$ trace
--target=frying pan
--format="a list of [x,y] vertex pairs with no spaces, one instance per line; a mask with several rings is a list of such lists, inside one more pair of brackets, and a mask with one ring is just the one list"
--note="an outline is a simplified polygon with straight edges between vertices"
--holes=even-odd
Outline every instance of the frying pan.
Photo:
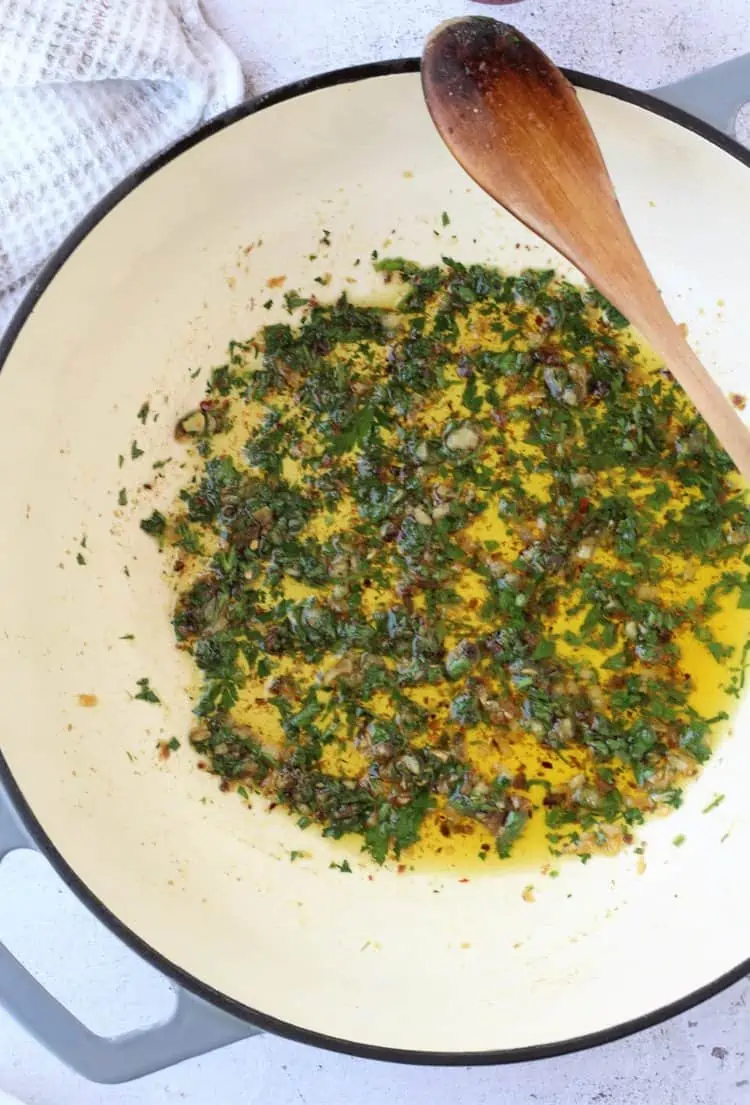
[[[570,268],[478,191],[453,161],[427,119],[414,60],[344,70],[300,83],[226,114],[141,170],[110,195],[60,249],[31,291],[0,349],[0,564],[0,670],[2,677],[0,856],[15,847],[37,847],[94,913],[178,986],[176,1013],[167,1023],[111,1041],[89,1033],[0,947],[0,1001],[53,1051],[91,1079],[118,1082],[264,1029],[359,1055],[412,1062],[489,1063],[543,1057],[614,1039],[687,1008],[735,981],[750,967],[746,858],[750,852],[750,701],[742,700],[732,728],[679,811],[644,828],[645,865],[637,854],[562,864],[558,879],[515,867],[488,875],[372,868],[353,856],[351,875],[329,867],[352,851],[299,830],[284,814],[219,793],[216,779],[198,771],[185,735],[190,728],[189,665],[172,643],[170,594],[157,548],[139,529],[139,517],[170,502],[181,479],[176,460],[156,471],[152,463],[174,456],[173,422],[202,396],[207,369],[222,361],[226,343],[284,315],[278,286],[309,290],[316,275],[333,274],[327,293],[367,297],[379,289],[368,260],[373,249],[432,263],[445,253],[510,269],[552,265],[576,279]],[[750,57],[654,97],[580,74],[571,74],[603,149],[627,216],[671,308],[725,390],[749,391],[750,155],[735,142],[667,102],[686,104],[727,126],[750,88]],[[133,697],[146,676],[163,702],[157,706]],[[183,747],[164,761],[155,746],[176,735]],[[291,864],[290,851],[301,849],[311,857]]]

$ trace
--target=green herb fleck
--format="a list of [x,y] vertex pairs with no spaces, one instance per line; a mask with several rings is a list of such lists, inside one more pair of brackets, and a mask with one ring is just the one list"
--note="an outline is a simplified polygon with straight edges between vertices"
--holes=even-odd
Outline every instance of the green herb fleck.
[[134,698],[140,700],[150,703],[156,704],[160,703],[160,699],[151,687],[148,677],[137,680],[138,691],[135,693]]
[[159,537],[163,536],[166,530],[166,518],[160,511],[154,510],[150,516],[140,521],[140,528],[149,535]]

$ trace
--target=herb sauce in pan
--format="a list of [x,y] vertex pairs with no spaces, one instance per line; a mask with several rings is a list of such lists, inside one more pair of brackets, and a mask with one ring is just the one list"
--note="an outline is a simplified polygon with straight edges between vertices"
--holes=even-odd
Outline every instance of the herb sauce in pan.
[[648,814],[680,805],[683,784],[711,754],[712,742],[743,682],[750,612],[749,521],[745,491],[725,453],[671,377],[637,346],[623,318],[596,293],[556,280],[552,272],[529,271],[517,276],[452,261],[427,269],[397,258],[377,263],[386,282],[404,284],[397,308],[387,309],[286,297],[290,310],[302,307],[299,325],[268,325],[248,342],[231,344],[228,363],[214,371],[205,402],[178,425],[178,435],[197,456],[196,474],[166,517],[155,511],[141,526],[174,551],[170,572],[177,595],[176,639],[195,659],[202,683],[191,740],[201,764],[247,800],[257,792],[290,810],[302,829],[316,823],[328,837],[356,834],[373,859],[476,856],[489,859],[617,850]]

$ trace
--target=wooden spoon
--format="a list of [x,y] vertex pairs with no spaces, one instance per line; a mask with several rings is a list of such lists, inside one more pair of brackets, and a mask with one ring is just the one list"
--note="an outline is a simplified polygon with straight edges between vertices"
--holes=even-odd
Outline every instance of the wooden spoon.
[[571,84],[539,48],[513,27],[484,16],[459,18],[442,24],[427,40],[422,59],[422,85],[427,105],[438,131],[459,163],[488,194],[565,256],[632,322],[673,373],[745,478],[750,480],[750,433],[727,398],[702,365],[667,310],[622,213],[596,138]]

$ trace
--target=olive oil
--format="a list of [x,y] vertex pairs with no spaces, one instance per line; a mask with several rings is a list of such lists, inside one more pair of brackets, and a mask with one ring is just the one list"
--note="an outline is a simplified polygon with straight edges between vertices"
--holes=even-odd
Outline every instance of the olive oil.
[[307,304],[298,327],[272,325],[232,352],[231,362],[214,373],[206,404],[179,424],[199,463],[169,518],[143,525],[176,550],[177,640],[194,655],[203,680],[192,744],[226,787],[239,782],[286,806],[300,823],[363,846],[375,860],[464,871],[612,852],[633,841],[645,816],[670,811],[726,726],[742,675],[750,621],[750,585],[745,558],[750,534],[745,492],[727,457],[676,384],[601,296],[534,271],[516,277],[452,261],[432,270],[394,259],[379,266],[403,297],[395,308]]

